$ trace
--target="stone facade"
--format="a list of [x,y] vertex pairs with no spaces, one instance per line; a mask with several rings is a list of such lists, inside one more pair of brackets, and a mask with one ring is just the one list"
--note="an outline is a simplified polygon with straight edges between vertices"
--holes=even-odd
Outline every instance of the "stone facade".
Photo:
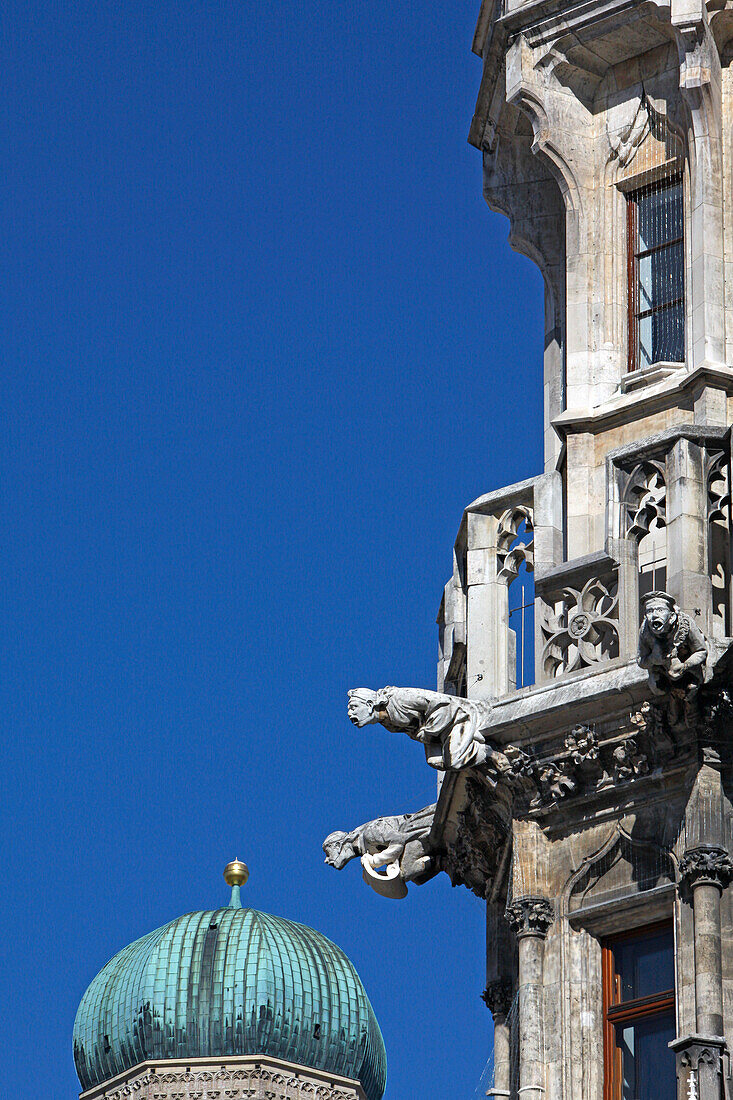
[[130,1096],[141,1100],[255,1100],[366,1100],[359,1082],[272,1058],[231,1056],[218,1059],[195,1059],[185,1062],[172,1059],[161,1063],[143,1063],[131,1070],[80,1094],[80,1100],[124,1100]]
[[[731,1092],[730,1049],[733,1038],[733,729],[730,469],[733,414],[733,69],[733,6],[696,0],[604,0],[565,4],[550,0],[484,0],[473,44],[484,70],[469,139],[482,153],[486,202],[511,220],[510,243],[538,264],[545,281],[545,467],[536,477],[482,495],[464,511],[439,612],[438,693],[390,687],[366,694],[374,704],[368,718],[422,743],[429,763],[440,771],[439,797],[419,853],[486,902],[487,970],[484,997],[496,1022],[493,1095],[528,1100],[612,1100],[637,1093],[622,1091],[608,1046],[614,1019],[604,961],[616,936],[659,926],[674,930],[673,1039],[668,1057],[681,1099],[718,1100]],[[633,282],[630,197],[670,181],[681,181],[684,231],[684,347],[679,362],[659,361],[631,371]],[[528,618],[535,681],[523,687],[517,655],[522,648],[510,587],[521,574],[534,590]],[[393,859],[390,878],[420,883]]]

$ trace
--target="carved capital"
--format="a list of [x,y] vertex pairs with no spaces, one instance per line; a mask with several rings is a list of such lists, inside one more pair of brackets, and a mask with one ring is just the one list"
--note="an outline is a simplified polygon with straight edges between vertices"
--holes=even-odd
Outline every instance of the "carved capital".
[[493,1017],[507,1015],[510,1009],[513,998],[513,989],[511,980],[507,978],[501,978],[493,981],[488,984],[481,997],[491,1012]]
[[692,1034],[675,1040],[669,1045],[676,1055],[677,1075],[683,1087],[682,1095],[698,1097],[702,1100],[720,1095],[720,1087],[723,1067],[721,1063],[726,1047],[725,1039],[721,1037]]
[[506,918],[518,938],[530,935],[545,937],[554,919],[554,910],[550,901],[542,897],[530,896],[517,899],[508,905],[506,911]]
[[733,877],[733,862],[725,849],[714,846],[703,845],[686,851],[680,863],[680,876],[682,885],[689,890],[694,890],[695,886],[705,884],[717,886],[721,891],[728,885]]

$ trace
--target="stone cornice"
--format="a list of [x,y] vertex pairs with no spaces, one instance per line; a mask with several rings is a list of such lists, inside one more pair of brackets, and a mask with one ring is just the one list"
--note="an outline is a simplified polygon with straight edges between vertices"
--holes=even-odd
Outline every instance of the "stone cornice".
[[579,432],[598,432],[639,419],[640,415],[647,415],[678,406],[681,395],[694,387],[706,384],[733,394],[733,369],[724,365],[707,363],[701,365],[693,371],[688,371],[683,368],[649,388],[617,395],[595,408],[583,408],[569,409],[552,420],[552,427],[563,435]]
[[[79,1100],[122,1100],[133,1095],[142,1100],[155,1096],[169,1097],[175,1095],[192,1096],[191,1087],[204,1100],[233,1095],[249,1096],[254,1100],[259,1096],[298,1098],[298,1100],[367,1100],[361,1084],[354,1080],[264,1055],[248,1055],[178,1060],[146,1061],[80,1094]],[[233,1081],[237,1092],[225,1092]]]

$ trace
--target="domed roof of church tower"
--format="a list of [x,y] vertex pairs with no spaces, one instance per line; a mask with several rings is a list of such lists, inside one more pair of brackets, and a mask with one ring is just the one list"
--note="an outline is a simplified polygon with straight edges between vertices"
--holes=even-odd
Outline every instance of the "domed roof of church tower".
[[368,1100],[380,1100],[386,1084],[386,1056],[381,1032],[359,976],[346,955],[327,938],[307,926],[241,906],[238,889],[247,877],[246,866],[236,860],[224,873],[233,891],[229,907],[186,914],[147,934],[119,952],[92,981],[82,999],[76,1015],[73,1038],[76,1069],[83,1091],[145,1061],[255,1054],[266,1055],[360,1081]]

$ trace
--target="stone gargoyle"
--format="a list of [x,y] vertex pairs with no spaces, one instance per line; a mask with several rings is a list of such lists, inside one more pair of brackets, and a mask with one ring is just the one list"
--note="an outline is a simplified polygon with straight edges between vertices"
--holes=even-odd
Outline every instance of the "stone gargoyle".
[[427,763],[438,770],[458,769],[486,765],[483,769],[489,781],[495,783],[502,778],[511,778],[511,769],[507,757],[492,747],[481,730],[488,722],[492,708],[488,701],[466,699],[423,689],[388,686],[376,691],[365,688],[349,690],[348,717],[358,727],[378,722],[391,732],[404,732],[412,739],[423,744]]
[[414,813],[379,818],[359,826],[350,832],[334,831],[322,842],[327,864],[340,870],[354,858],[360,857],[365,881],[382,896],[401,898],[407,894],[406,882],[424,883],[440,871],[437,859],[430,849],[429,838],[437,804],[432,804]]
[[651,689],[657,695],[691,696],[703,684],[708,656],[708,644],[702,632],[692,618],[680,609],[672,596],[665,592],[653,591],[642,597],[643,619],[640,631],[637,661],[640,667],[647,670]]

